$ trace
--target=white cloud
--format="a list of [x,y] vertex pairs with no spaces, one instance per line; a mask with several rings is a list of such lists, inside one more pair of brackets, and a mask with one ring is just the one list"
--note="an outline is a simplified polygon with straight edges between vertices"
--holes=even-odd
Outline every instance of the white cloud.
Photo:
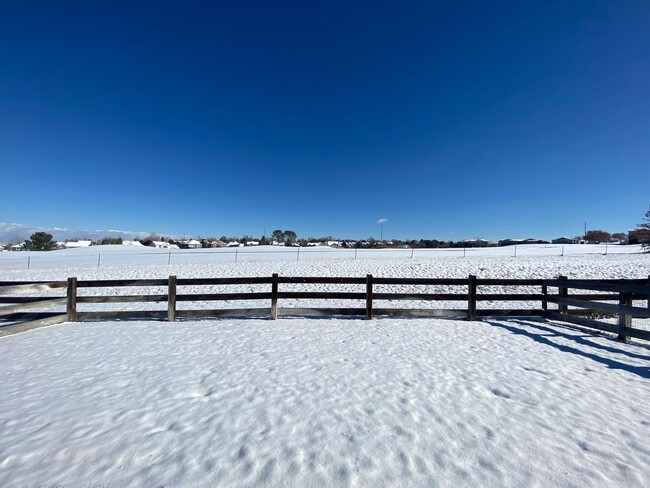
[[21,241],[27,239],[35,232],[46,232],[52,234],[55,240],[64,241],[64,240],[87,239],[96,240],[105,237],[121,237],[130,239],[135,238],[140,238],[148,236],[151,232],[120,230],[82,230],[59,227],[45,227],[29,226],[22,224],[0,222],[0,242]]

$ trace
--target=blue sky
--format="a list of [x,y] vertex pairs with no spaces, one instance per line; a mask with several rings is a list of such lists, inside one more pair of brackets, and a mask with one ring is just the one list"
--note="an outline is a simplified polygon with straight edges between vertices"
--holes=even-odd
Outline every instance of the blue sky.
[[295,230],[299,236],[379,237],[378,219],[385,217],[384,238],[438,238],[442,239],[571,236],[581,234],[585,220],[589,228],[623,232],[640,222],[650,203],[650,5],[647,1],[501,2],[374,1],[342,2],[3,2],[0,8],[0,222],[85,229],[128,229],[174,235],[260,235],[278,228]]

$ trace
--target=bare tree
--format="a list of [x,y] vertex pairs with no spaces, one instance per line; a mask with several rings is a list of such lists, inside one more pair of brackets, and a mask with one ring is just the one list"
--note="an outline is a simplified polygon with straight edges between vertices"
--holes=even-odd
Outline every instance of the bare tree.
[[604,242],[609,240],[611,236],[608,232],[600,230],[589,230],[585,235],[585,240],[592,243],[599,243]]

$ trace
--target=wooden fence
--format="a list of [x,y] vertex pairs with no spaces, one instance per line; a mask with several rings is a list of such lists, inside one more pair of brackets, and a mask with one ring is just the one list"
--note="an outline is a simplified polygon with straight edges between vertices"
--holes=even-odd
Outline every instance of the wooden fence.
[[[344,315],[362,316],[369,320],[376,316],[466,317],[469,321],[486,316],[539,316],[615,333],[623,340],[629,337],[650,340],[650,331],[633,327],[632,318],[650,318],[650,280],[572,280],[562,277],[558,279],[482,279],[472,276],[463,279],[359,277],[283,277],[274,274],[270,277],[213,278],[185,279],[171,276],[167,279],[129,280],[79,280],[73,277],[66,281],[44,282],[0,282],[0,335],[67,321],[93,320],[140,319],[150,318],[174,321],[180,318],[202,318],[231,316],[268,317],[273,320],[279,316]],[[264,284],[265,291],[238,293],[179,293],[180,287]],[[278,302],[286,299],[303,300],[348,300],[364,303],[363,307],[312,308],[298,307],[279,307]],[[466,308],[454,309],[428,308],[376,308],[377,302],[397,302],[401,301],[466,302]],[[268,301],[269,307],[184,309],[177,306],[182,302],[220,302],[225,301]],[[166,309],[158,310],[94,310],[79,311],[79,304],[142,303],[166,303]],[[95,295],[82,293],[84,289],[97,288],[119,290],[125,287],[164,287],[167,293]],[[281,290],[283,285],[358,285],[362,291],[354,292]],[[452,293],[378,291],[383,285],[397,285],[445,287],[459,291]],[[539,302],[539,308],[480,308],[480,302]],[[481,293],[481,286],[501,289],[515,287],[533,288],[536,292],[516,293]],[[49,292],[56,289],[66,290],[65,296],[24,296],[28,292]],[[618,316],[616,325],[597,319],[603,316]],[[647,302],[645,307],[634,306],[634,300]],[[569,294],[570,290],[580,290],[579,294]],[[549,308],[549,304],[556,304],[557,308]]]

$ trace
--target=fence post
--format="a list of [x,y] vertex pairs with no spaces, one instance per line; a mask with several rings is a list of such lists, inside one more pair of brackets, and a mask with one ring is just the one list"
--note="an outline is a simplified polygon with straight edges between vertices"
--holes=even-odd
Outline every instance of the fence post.
[[[647,298],[647,308],[650,309],[650,293],[649,291]],[[648,285],[650,288],[650,274],[648,277]]]
[[355,247],[355,251],[354,260],[358,259],[357,258],[357,253],[358,249],[356,248]]
[[238,249],[236,249],[235,254],[235,263],[237,263],[238,253]]
[[97,266],[98,268],[100,267],[101,259],[101,253],[99,253],[98,256],[98,262]]
[[[558,294],[559,296],[564,298],[568,297],[568,288],[564,287],[558,287]],[[559,313],[567,313],[569,307],[565,304],[558,304],[558,309]],[[568,280],[569,279],[565,276],[559,276],[558,279],[564,281]]]
[[300,253],[300,247],[298,247],[297,250],[297,261],[299,261]]
[[77,306],[77,277],[69,277],[67,281],[67,304],[66,308],[67,314],[67,320],[70,322],[78,322]]
[[366,278],[366,320],[372,320],[373,316],[373,303],[372,305],[373,297],[373,290],[372,275],[368,274]]
[[[548,303],[544,298],[542,301],[542,310],[547,311],[548,309]],[[544,296],[548,295],[548,289],[547,285],[542,285],[542,293]]]
[[28,256],[27,263],[27,270],[30,270],[30,256]]
[[168,292],[168,321],[173,322],[176,320],[176,312],[177,290],[177,277],[173,275],[169,275]]
[[626,314],[622,309],[623,306],[632,306],[633,302],[631,293],[625,293],[621,292],[619,296],[619,309],[618,326],[619,330],[618,335],[618,340],[627,341],[627,337],[625,333],[625,329],[631,328],[632,324],[632,317]]
[[277,312],[278,292],[278,288],[279,280],[278,273],[272,273],[272,286],[271,295],[272,293],[271,302],[271,320],[277,320]]
[[476,302],[477,284],[475,275],[469,275],[468,286],[468,320],[472,321],[476,320]]
[[171,251],[170,249],[168,256],[168,263],[166,264],[170,265],[171,259]]

